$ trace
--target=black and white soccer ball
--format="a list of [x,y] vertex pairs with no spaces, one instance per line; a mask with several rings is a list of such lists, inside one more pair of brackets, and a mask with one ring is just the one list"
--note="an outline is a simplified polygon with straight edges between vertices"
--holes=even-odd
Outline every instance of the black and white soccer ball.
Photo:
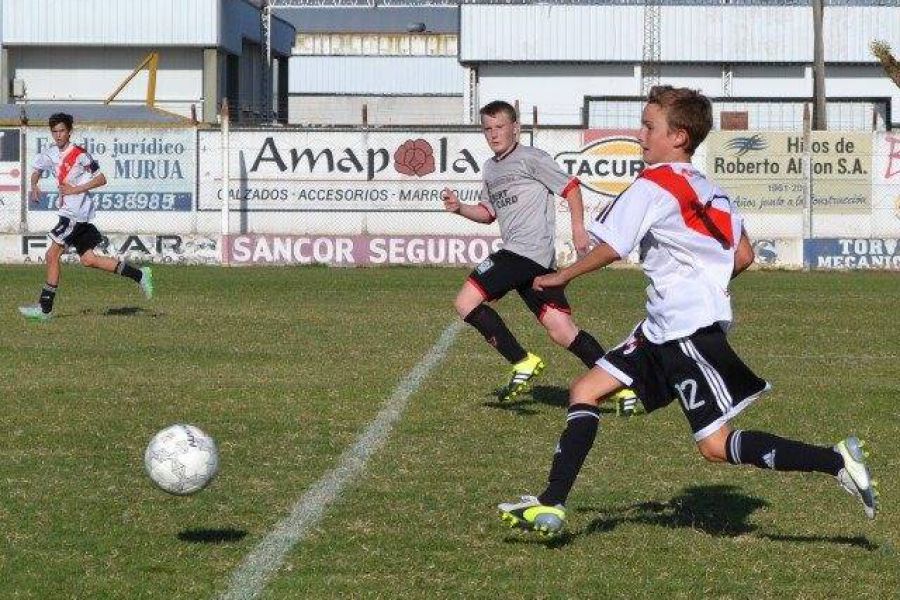
[[219,461],[217,448],[214,439],[195,426],[184,424],[175,424],[160,431],[152,438],[146,449],[144,456],[145,471],[150,478],[158,487],[166,492],[177,495],[189,495],[201,490],[211,482],[217,473]]

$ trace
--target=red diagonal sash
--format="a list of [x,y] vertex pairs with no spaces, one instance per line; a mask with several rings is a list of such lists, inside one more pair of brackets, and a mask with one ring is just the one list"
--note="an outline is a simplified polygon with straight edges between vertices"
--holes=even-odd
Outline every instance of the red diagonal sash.
[[58,183],[60,184],[64,183],[71,170],[74,166],[79,156],[85,152],[82,148],[74,144],[72,148],[61,161],[58,173]]
[[704,204],[700,202],[695,190],[684,176],[677,173],[669,166],[664,166],[659,168],[645,169],[640,176],[654,182],[669,193],[677,200],[682,217],[687,227],[705,236],[711,237],[720,242],[725,249],[731,248],[734,244],[734,238],[730,213]]

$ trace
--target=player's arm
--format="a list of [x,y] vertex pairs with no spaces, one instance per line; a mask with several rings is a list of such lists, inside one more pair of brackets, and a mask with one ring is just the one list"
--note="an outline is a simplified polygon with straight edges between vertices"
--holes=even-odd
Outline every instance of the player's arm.
[[573,242],[577,253],[581,254],[585,252],[589,249],[589,240],[584,223],[584,210],[583,199],[580,187],[580,182],[577,178],[573,178],[562,194],[569,206]]
[[733,279],[749,267],[754,262],[755,256],[751,243],[745,229],[741,229],[741,236],[735,251],[733,272],[731,278]]
[[564,286],[570,281],[582,275],[606,266],[621,258],[617,252],[608,244],[601,241],[584,256],[571,265],[559,271],[535,278],[533,282],[533,289],[540,290],[549,287],[557,287]]
[[40,202],[39,201],[41,191],[39,185],[39,181],[42,174],[42,171],[36,168],[31,172],[30,183],[30,200],[34,203]]
[[492,223],[495,219],[494,214],[483,204],[466,204],[461,202],[455,192],[446,187],[441,193],[445,209],[449,212],[460,215],[475,222],[486,224]]

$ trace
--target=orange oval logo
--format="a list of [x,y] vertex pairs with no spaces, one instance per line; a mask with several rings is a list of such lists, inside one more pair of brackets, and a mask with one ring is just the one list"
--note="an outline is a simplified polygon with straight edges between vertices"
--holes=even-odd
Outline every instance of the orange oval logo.
[[634,138],[620,137],[611,137],[595,141],[583,147],[578,152],[563,152],[556,155],[555,159],[568,174],[579,178],[583,185],[595,192],[608,197],[616,197],[629,186],[644,168],[641,145]]

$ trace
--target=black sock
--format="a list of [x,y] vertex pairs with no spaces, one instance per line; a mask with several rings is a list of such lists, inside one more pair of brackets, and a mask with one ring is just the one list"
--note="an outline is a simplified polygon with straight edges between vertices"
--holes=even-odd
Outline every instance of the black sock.
[[578,333],[567,349],[580,359],[586,367],[592,368],[597,361],[603,356],[604,350],[597,340],[587,332],[580,329]]
[[566,426],[559,440],[553,460],[546,490],[538,498],[541,503],[547,505],[564,504],[587,455],[594,443],[599,423],[599,407],[587,404],[573,404],[568,408]]
[[39,304],[41,307],[43,313],[48,314],[52,311],[54,301],[58,286],[45,283],[40,294],[39,300]]
[[142,278],[142,272],[123,261],[119,261],[116,267],[116,273],[133,280],[137,283],[140,283]]
[[527,353],[506,326],[498,314],[490,307],[483,302],[470,312],[463,320],[477,329],[489,343],[493,346],[512,364],[519,362],[527,357]]
[[783,438],[764,432],[735,430],[730,433],[726,441],[726,454],[728,462],[735,464],[751,464],[760,468],[784,471],[820,472],[836,475],[844,465],[842,456],[829,447],[817,446]]

